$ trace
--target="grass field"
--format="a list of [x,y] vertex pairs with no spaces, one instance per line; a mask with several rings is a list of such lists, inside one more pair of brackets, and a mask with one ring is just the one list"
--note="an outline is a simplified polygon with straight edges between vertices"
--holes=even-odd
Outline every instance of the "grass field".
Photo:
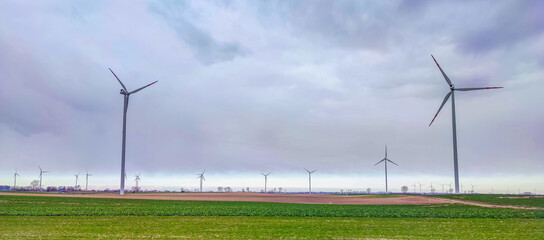
[[495,209],[455,204],[447,205],[392,205],[388,206],[372,205],[324,205],[246,202],[219,202],[83,198],[46,197],[42,196],[0,196],[0,239],[34,239],[38,238],[55,239],[101,239],[178,238],[207,239],[211,238],[232,239],[277,239],[281,238],[300,239],[470,239],[544,239],[544,210]]
[[544,235],[544,221],[540,219],[432,219],[412,218],[405,219],[381,218],[359,218],[275,217],[204,217],[200,216],[184,217],[170,216],[166,217],[148,216],[110,216],[92,217],[56,216],[52,217],[34,216],[25,216],[21,217],[0,217],[0,238],[5,239],[41,238],[54,239],[114,239],[162,238],[225,239],[278,239],[282,238],[297,239],[366,239],[371,238],[386,239],[541,239]]
[[[533,207],[539,207],[544,208],[544,198],[540,197],[517,195],[511,195],[489,194],[462,194],[460,195],[436,195],[439,197],[451,199],[462,200],[474,201],[488,203],[503,205],[511,205]],[[520,197],[529,197],[527,198],[518,198]]]

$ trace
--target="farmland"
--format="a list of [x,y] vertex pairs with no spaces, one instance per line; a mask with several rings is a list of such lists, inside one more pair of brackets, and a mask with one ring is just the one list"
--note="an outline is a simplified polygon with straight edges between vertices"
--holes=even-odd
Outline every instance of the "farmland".
[[80,238],[94,239],[101,238],[149,238],[153,237],[174,238],[224,238],[229,239],[274,238],[304,238],[308,239],[353,238],[426,239],[432,238],[453,239],[465,238],[480,239],[542,239],[544,235],[544,210],[508,209],[487,208],[460,204],[404,205],[359,205],[305,204],[258,202],[188,201],[103,198],[28,196],[0,195],[0,238],[63,238],[67,239]]
[[497,194],[462,194],[460,195],[440,195],[437,197],[459,200],[464,200],[495,204],[502,205],[511,205],[531,207],[537,207],[544,208],[544,196],[517,196]]

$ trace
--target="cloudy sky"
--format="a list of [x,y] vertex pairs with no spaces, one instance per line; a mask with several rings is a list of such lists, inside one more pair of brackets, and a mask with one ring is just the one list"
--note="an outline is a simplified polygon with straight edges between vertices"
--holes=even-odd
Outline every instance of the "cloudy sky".
[[544,191],[544,77],[544,3],[540,1],[507,1],[199,1],[54,1],[40,2],[2,1],[0,5],[0,82],[0,185],[12,185],[15,168],[20,172],[19,185],[27,185],[38,176],[38,165],[49,171],[44,178],[44,185],[72,185],[75,174],[90,169],[93,188],[119,188],[123,97],[119,93],[120,86],[108,69],[112,68],[130,91],[158,79],[157,84],[131,96],[128,114],[127,147],[127,172],[130,176],[142,172],[142,186],[155,187],[194,188],[199,184],[195,174],[206,169],[206,187],[229,186],[258,188],[263,183],[259,172],[271,172],[269,186],[295,190],[304,188],[308,182],[304,168],[319,170],[312,176],[316,189],[383,189],[383,166],[374,166],[384,155],[384,145],[388,145],[390,159],[399,164],[390,168],[390,186],[394,190],[420,182],[428,186],[453,183],[453,170],[451,104],[445,106],[432,126],[428,126],[449,88],[430,56],[434,55],[457,87],[503,86],[504,89],[456,93],[460,178],[466,189],[473,183],[479,191]]

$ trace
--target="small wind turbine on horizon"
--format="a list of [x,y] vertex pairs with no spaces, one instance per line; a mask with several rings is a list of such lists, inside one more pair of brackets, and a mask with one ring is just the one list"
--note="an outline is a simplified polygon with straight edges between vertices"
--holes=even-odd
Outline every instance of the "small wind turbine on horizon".
[[136,191],[139,191],[139,183],[141,180],[140,176],[141,172],[137,175],[135,175]]
[[474,187],[476,187],[476,185],[472,185],[471,183],[472,190],[471,191],[472,195],[474,192]]
[[308,172],[309,176],[309,194],[313,193],[312,192],[311,187],[311,174],[318,170],[315,170],[311,171],[305,168],[304,169]]
[[42,190],[42,177],[43,173],[47,173],[49,171],[45,171],[41,169],[41,166],[39,166],[40,172],[39,176],[40,180],[40,183],[39,188],[41,192]]
[[442,188],[442,193],[444,193],[444,186],[447,184],[440,184]]
[[204,174],[206,170],[205,169],[202,173],[198,174],[197,173],[198,177],[196,178],[200,178],[200,192],[202,192],[203,181],[205,181],[205,179]]
[[15,191],[16,188],[17,176],[21,176],[17,173],[17,169],[15,169],[14,176],[14,187],[13,187]]
[[416,183],[412,184],[414,185],[410,185],[413,186],[414,192],[415,195],[416,191]]
[[158,81],[155,81],[149,84],[135,90],[131,92],[129,92],[125,86],[111,69],[110,67],[109,69],[111,72],[119,82],[122,87],[121,91],[120,92],[124,97],[123,123],[122,147],[121,177],[120,190],[120,195],[124,195],[125,181],[125,158],[126,138],[126,120],[129,101],[129,96],[139,91],[156,83]]
[[86,168],[86,189],[84,190],[88,191],[88,177],[93,175],[89,174],[88,170]]
[[266,174],[262,173],[260,173],[264,176],[265,180],[265,183],[264,192],[267,193],[267,179],[268,175],[272,172],[270,172]]
[[419,183],[418,182],[420,193],[422,193],[422,188],[423,184]]
[[387,158],[387,144],[385,147],[385,155],[384,159],[381,160],[375,164],[375,166],[383,162],[385,163],[385,179],[386,191],[384,192],[388,193],[388,189],[387,168],[387,162],[393,163],[394,164],[398,166],[399,165],[392,161]]
[[430,127],[436,118],[442,108],[445,104],[451,95],[452,103],[452,118],[453,140],[454,167],[455,189],[455,193],[459,193],[459,184],[458,163],[457,142],[456,125],[455,104],[454,91],[471,91],[475,90],[494,89],[498,89],[503,87],[491,87],[469,88],[455,88],[453,84],[437,62],[435,58],[431,55],[450,88],[450,92],[446,95],[440,107],[434,117],[429,126]]
[[78,181],[80,173],[80,171],[78,174],[74,174],[74,175],[76,179],[75,183],[74,190],[78,190]]

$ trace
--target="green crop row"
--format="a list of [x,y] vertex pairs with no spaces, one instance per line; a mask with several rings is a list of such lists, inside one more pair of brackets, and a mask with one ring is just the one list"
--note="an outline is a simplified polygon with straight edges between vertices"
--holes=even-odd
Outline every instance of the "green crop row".
[[530,218],[544,218],[544,210],[528,210],[487,208],[455,204],[433,205],[328,205],[308,204],[272,203],[248,202],[220,202],[198,201],[150,200],[122,199],[76,198],[29,196],[0,196],[0,216],[272,216],[295,217],[366,217],[395,218]]

